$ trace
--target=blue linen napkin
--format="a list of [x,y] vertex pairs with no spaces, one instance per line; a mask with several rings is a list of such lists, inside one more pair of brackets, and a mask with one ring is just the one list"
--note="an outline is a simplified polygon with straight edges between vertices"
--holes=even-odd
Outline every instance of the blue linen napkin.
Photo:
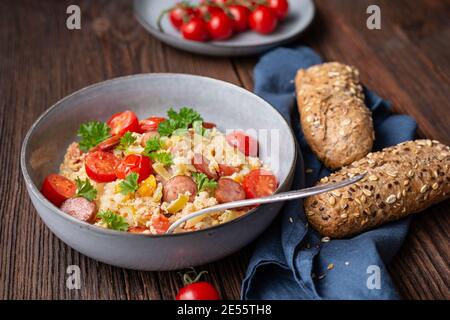
[[[409,218],[383,226],[348,239],[334,240],[322,242],[319,234],[307,225],[302,201],[291,201],[286,203],[277,219],[258,241],[242,285],[241,295],[243,299],[398,299],[399,297],[389,275],[385,264],[391,260],[400,247],[407,233],[410,220]],[[298,189],[311,186],[322,177],[331,174],[314,155],[308,146],[300,129],[299,118],[295,105],[295,86],[293,80],[298,69],[321,63],[321,58],[311,49],[307,47],[279,48],[264,54],[254,69],[255,93],[268,101],[283,115],[293,128],[303,156],[297,163],[292,189]],[[390,104],[365,88],[366,105],[372,110],[376,137],[374,151],[405,141],[413,139],[416,127],[415,121],[408,116],[391,114]],[[313,169],[311,173],[304,173],[304,168]]]

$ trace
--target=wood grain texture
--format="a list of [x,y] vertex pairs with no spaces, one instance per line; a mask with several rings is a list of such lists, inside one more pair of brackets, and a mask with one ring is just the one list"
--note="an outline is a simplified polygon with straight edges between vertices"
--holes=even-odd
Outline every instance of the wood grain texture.
[[[117,76],[151,72],[174,72],[204,75],[237,84],[251,90],[253,85],[252,70],[257,61],[255,57],[229,59],[194,55],[171,48],[153,38],[134,20],[130,1],[123,0],[65,1],[49,0],[43,1],[0,1],[0,135],[1,139],[0,168],[0,299],[173,299],[182,282],[177,272],[141,272],[117,268],[97,262],[82,255],[65,245],[50,232],[38,217],[28,198],[21,176],[18,157],[22,140],[31,123],[47,108],[62,97],[87,85]],[[363,83],[392,102],[395,111],[412,115],[419,122],[419,135],[439,140],[448,145],[450,140],[448,101],[450,89],[450,53],[447,46],[450,41],[450,1],[433,0],[411,1],[380,1],[317,1],[317,16],[311,27],[298,41],[313,47],[329,61],[334,60],[355,65],[360,69]],[[402,296],[407,299],[450,299],[449,200],[431,208],[423,215],[415,216],[406,243],[390,265],[391,274]],[[252,249],[252,245],[225,259],[198,268],[209,271],[208,278],[218,287],[224,299],[239,299],[240,286]],[[66,9],[69,4],[79,4],[82,10],[82,31],[70,31],[65,28]],[[378,4],[382,11],[382,29],[370,31],[365,26],[367,4]],[[67,265],[79,265],[83,274],[81,290],[67,290],[65,284]]]

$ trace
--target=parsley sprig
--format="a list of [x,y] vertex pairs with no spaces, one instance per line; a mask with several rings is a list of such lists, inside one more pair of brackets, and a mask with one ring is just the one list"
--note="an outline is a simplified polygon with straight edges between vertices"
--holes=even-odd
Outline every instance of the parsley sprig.
[[127,231],[129,226],[124,217],[121,216],[115,213],[110,210],[108,210],[97,213],[97,217],[101,219],[104,224],[110,229],[121,231]]
[[217,186],[217,182],[213,180],[208,178],[204,173],[192,173],[192,175],[197,186],[199,192],[209,189],[215,189]]
[[75,182],[77,187],[76,196],[85,198],[89,201],[93,201],[96,198],[97,194],[97,190],[94,188],[89,179],[83,180],[76,178]]
[[177,112],[171,108],[167,111],[168,119],[162,122],[158,126],[158,131],[160,135],[165,136],[170,136],[176,129],[186,128],[195,121],[203,121],[203,120],[199,113],[191,108],[183,107]]
[[139,186],[138,183],[139,174],[135,173],[137,172],[133,172],[129,174],[128,174],[125,179],[121,182],[120,181],[119,188],[120,192],[124,195],[129,195],[127,194],[132,193],[136,192]]
[[85,152],[94,147],[103,141],[110,137],[109,130],[110,132],[110,128],[104,123],[96,121],[91,121],[80,125],[79,129],[76,135],[81,138],[79,145],[80,149]]
[[127,150],[129,146],[130,146],[136,141],[136,137],[133,136],[131,132],[128,131],[121,137],[119,145],[118,144],[117,149],[125,151],[126,150]]
[[171,153],[163,151],[158,151],[163,148],[163,143],[159,137],[154,137],[148,140],[147,139],[146,145],[142,154],[149,157],[154,161],[162,163],[164,166],[168,166],[172,164],[173,164],[173,158]]
[[159,137],[154,137],[152,138],[147,140],[146,145],[143,152],[143,155],[151,157],[150,156],[150,154],[153,152],[157,151],[163,147],[163,144]]
[[153,161],[162,163],[164,166],[168,166],[172,164],[173,164],[173,157],[171,153],[167,152],[151,152],[149,156]]

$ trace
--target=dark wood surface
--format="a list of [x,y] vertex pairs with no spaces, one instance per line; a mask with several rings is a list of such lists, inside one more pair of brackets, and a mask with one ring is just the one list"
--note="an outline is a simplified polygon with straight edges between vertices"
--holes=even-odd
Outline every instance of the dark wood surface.
[[[47,108],[62,97],[89,84],[123,75],[152,72],[173,72],[197,74],[221,79],[252,90],[252,69],[258,58],[216,58],[195,55],[170,48],[153,38],[134,20],[130,1],[59,1],[55,0],[39,1],[4,0],[0,2],[0,134],[1,138],[0,167],[0,299],[173,299],[181,281],[176,272],[138,272],[112,267],[85,257],[58,240],[40,220],[30,202],[21,177],[18,157],[22,140],[31,123]],[[450,113],[449,109],[450,75],[450,2],[440,0],[412,1],[402,0],[390,1],[316,0],[317,14],[311,28],[297,40],[313,47],[327,59],[352,64],[360,69],[363,82],[382,96],[392,101],[395,111],[412,115],[419,123],[418,134],[450,144]],[[388,268],[402,296],[406,299],[450,299],[449,200],[426,210],[425,214],[416,216],[404,245]],[[240,286],[251,252],[251,246],[225,259],[198,268],[209,271],[209,279],[218,287],[224,299],[238,299]],[[65,28],[66,9],[69,4],[79,4],[82,10],[82,31],[70,31]],[[79,265],[82,272],[82,290],[68,290],[65,285],[66,267],[71,264]],[[379,4],[382,14],[382,30],[366,29],[366,9],[369,4]]]

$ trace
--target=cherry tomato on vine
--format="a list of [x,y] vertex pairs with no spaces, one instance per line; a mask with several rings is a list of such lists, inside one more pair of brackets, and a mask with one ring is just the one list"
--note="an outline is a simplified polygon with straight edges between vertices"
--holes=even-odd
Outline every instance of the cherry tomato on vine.
[[233,35],[233,23],[231,19],[223,12],[216,12],[211,14],[209,19],[207,21],[207,27],[210,37],[215,40],[225,40],[229,38]]
[[287,14],[289,9],[289,5],[287,0],[268,0],[267,2],[267,6],[273,11],[278,19],[281,20],[285,18]]
[[[176,300],[219,300],[220,298],[219,294],[215,287],[211,283],[204,281],[199,281],[200,277],[207,271],[203,271],[198,274],[193,270],[183,275],[183,281],[184,287],[180,289],[176,297]],[[191,278],[191,274],[196,278],[193,279]]]
[[186,6],[184,5],[178,4],[169,11],[169,18],[172,24],[175,28],[180,29],[185,20],[194,15],[194,9]]
[[189,40],[203,42],[207,40],[208,40],[208,30],[206,24],[202,18],[195,16],[196,17],[191,17],[190,21],[182,25],[180,31],[181,31],[184,38]]
[[237,32],[242,32],[248,29],[248,21],[250,14],[251,13],[249,8],[245,7],[246,6],[235,4],[237,5],[231,5],[227,8],[232,17],[233,27],[234,31]]
[[249,24],[251,29],[257,32],[262,34],[266,34],[270,33],[274,31],[277,25],[277,19],[275,13],[269,8],[265,6],[259,6],[250,14],[249,19]]

